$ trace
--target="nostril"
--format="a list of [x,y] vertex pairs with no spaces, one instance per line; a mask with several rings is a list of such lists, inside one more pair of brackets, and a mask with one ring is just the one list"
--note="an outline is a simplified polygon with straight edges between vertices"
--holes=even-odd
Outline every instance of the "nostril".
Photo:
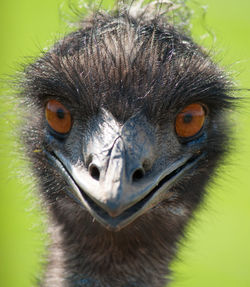
[[133,181],[137,181],[143,178],[145,174],[144,170],[142,168],[138,168],[138,169],[134,171],[132,178]]
[[94,180],[99,180],[100,176],[100,172],[98,168],[95,164],[91,164],[89,167],[89,172],[92,178],[96,179]]

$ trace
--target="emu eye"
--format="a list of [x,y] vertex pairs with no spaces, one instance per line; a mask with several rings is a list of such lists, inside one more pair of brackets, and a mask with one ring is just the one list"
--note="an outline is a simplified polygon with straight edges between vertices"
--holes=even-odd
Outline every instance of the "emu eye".
[[51,128],[55,131],[62,134],[65,134],[69,132],[71,128],[72,122],[71,115],[69,111],[59,102],[55,100],[49,100],[46,105],[45,111],[45,115],[48,123]]
[[204,108],[201,104],[197,103],[194,103],[187,106],[177,115],[175,123],[175,128],[176,132],[179,137],[186,138],[191,137],[195,135],[202,129],[205,119],[205,112]]

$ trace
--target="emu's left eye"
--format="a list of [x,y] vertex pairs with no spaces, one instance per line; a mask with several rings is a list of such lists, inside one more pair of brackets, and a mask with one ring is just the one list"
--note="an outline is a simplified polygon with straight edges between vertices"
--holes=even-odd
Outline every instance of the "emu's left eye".
[[51,128],[55,131],[59,133],[64,134],[68,133],[70,130],[72,125],[72,121],[70,112],[59,102],[55,100],[49,100],[46,105],[45,111],[45,115],[48,123]]
[[205,118],[205,111],[203,105],[202,105],[198,103],[194,103],[187,106],[177,115],[175,123],[175,129],[178,136],[182,138],[188,138],[196,135],[202,128],[204,124]]

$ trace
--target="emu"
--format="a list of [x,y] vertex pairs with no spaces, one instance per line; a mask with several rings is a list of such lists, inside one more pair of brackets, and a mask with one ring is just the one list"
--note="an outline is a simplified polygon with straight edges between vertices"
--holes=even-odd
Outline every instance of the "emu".
[[146,6],[136,8],[126,6],[107,13],[99,11],[79,22],[79,28],[67,35],[33,63],[26,67],[21,80],[19,97],[25,110],[24,117],[25,124],[21,136],[41,193],[52,221],[51,234],[52,244],[48,261],[47,271],[40,285],[46,287],[80,286],[97,287],[162,287],[169,282],[170,274],[169,264],[175,256],[178,243],[185,231],[185,227],[197,207],[203,200],[206,185],[228,149],[229,129],[225,112],[235,104],[231,92],[231,84],[224,73],[181,27],[176,27],[168,21],[167,15]]

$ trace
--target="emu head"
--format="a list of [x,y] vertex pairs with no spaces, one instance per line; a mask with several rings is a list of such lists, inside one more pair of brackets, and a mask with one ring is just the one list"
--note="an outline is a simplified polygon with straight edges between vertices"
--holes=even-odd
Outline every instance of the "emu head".
[[78,30],[66,36],[34,63],[27,67],[23,84],[23,92],[25,103],[30,109],[27,125],[23,132],[28,154],[39,179],[43,194],[59,221],[75,220],[71,213],[78,215],[77,220],[83,224],[90,221],[93,226],[100,223],[105,229],[116,231],[140,224],[150,222],[152,228],[157,217],[168,224],[170,230],[174,225],[176,230],[189,218],[192,211],[202,199],[205,185],[219,160],[227,149],[227,125],[224,112],[231,106],[230,86],[224,74],[211,60],[208,55],[187,36],[164,21],[160,16],[153,19],[136,18],[125,12],[114,16],[98,14],[89,21],[88,26],[83,24]]

